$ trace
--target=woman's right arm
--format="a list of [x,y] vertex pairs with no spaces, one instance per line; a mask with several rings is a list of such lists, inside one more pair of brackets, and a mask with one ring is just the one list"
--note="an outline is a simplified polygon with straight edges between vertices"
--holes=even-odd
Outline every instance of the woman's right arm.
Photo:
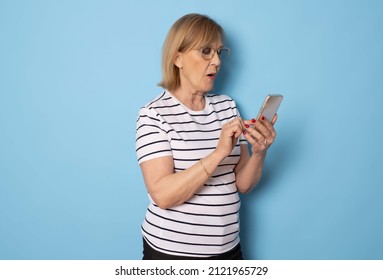
[[206,157],[202,159],[202,166],[199,161],[187,169],[180,172],[174,173],[173,157],[160,157],[146,161],[140,164],[146,187],[151,197],[158,206],[163,209],[170,208],[182,204],[188,200],[203,187],[204,183],[209,179],[208,173],[212,173],[218,166],[222,159],[218,153],[213,152]]
[[218,166],[222,160],[228,156],[237,142],[238,138],[242,132],[241,120],[237,119],[236,120],[223,126],[221,132],[220,138],[215,150],[204,158],[187,169],[180,172],[174,173],[174,167],[173,158],[169,156],[160,157],[142,162],[140,165],[147,189],[151,197],[160,208],[164,209],[179,205],[187,201],[196,193],[201,189],[210,176]]

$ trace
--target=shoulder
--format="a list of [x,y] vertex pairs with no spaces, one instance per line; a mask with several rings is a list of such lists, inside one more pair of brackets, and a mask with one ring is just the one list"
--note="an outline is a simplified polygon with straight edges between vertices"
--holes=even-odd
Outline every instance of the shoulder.
[[161,111],[171,107],[174,106],[174,102],[172,99],[170,94],[165,90],[160,94],[159,94],[152,99],[141,107],[139,110],[139,115],[150,114],[158,115],[158,111]]
[[169,105],[170,102],[171,104],[171,97],[166,90],[156,96],[151,100],[142,106],[141,108],[151,109],[155,108],[159,106]]
[[180,105],[180,104],[176,102],[175,101],[171,94],[166,90],[163,91],[163,92],[155,97],[139,109],[141,110],[139,111],[155,111],[159,113],[167,112],[168,110],[172,110],[172,108],[181,106]]

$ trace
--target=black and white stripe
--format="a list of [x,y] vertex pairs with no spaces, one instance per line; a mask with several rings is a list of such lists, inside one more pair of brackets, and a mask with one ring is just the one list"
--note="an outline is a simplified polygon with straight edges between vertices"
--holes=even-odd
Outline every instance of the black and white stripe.
[[[240,157],[240,144],[244,144],[246,140],[242,136],[229,157],[223,160],[206,183],[203,189],[184,204],[166,210],[159,208],[149,196],[150,202],[142,228],[143,236],[154,249],[169,254],[203,257],[215,255],[228,251],[237,245],[239,241],[239,217],[240,199],[236,188],[234,169]],[[186,107],[167,91],[166,91],[140,109],[137,121],[136,142],[136,148],[137,158],[139,163],[156,158],[170,155],[174,159],[175,172],[181,172],[212,152],[217,145],[223,124],[239,116],[235,103],[229,96],[205,94],[206,107],[203,111],[192,111]]]

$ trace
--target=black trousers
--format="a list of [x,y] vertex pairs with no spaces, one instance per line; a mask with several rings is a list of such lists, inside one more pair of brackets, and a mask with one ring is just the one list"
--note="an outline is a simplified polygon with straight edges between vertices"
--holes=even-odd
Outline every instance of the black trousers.
[[144,238],[143,239],[143,260],[243,260],[242,252],[241,249],[240,244],[239,244],[231,250],[222,254],[211,257],[189,257],[173,255],[166,254],[161,252],[157,251],[150,246]]

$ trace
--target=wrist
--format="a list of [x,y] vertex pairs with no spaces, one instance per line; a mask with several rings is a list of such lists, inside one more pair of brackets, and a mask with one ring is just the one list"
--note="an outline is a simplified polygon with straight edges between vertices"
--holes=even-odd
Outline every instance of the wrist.
[[266,156],[266,151],[261,151],[263,152],[253,153],[252,152],[251,158],[253,158],[259,160],[264,160]]
[[220,163],[223,160],[227,157],[226,155],[218,151],[217,150],[216,148],[210,155],[217,161]]

